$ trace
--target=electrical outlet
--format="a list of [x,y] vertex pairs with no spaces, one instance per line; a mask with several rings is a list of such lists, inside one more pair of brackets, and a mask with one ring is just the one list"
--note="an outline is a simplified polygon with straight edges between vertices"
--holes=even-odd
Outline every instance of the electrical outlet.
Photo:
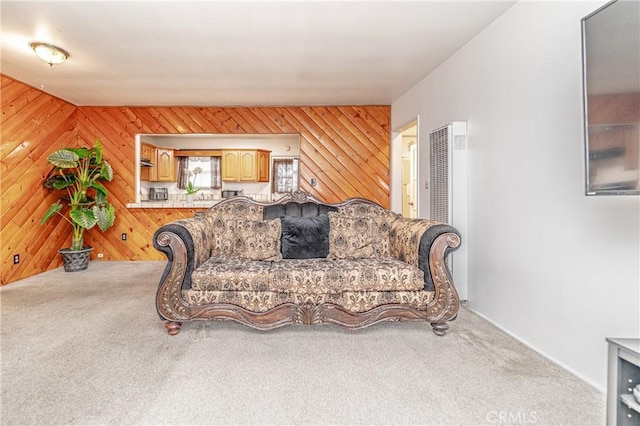
[[15,254],[13,257],[13,263],[15,264],[19,264],[20,262],[20,256],[19,254]]
[[128,240],[127,239],[127,233],[122,233],[121,238],[124,241]]
[[98,253],[97,256],[97,258],[103,258],[104,256],[104,254],[102,253]]

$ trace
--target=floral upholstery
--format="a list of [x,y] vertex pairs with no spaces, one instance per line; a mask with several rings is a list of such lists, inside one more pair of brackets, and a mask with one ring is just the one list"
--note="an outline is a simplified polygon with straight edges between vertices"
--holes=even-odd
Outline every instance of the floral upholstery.
[[281,259],[281,219],[262,220],[262,207],[242,200],[229,200],[184,223],[194,239],[198,261],[191,276],[191,288],[182,289],[185,302],[194,305],[221,303],[234,304],[254,312],[264,312],[284,303],[311,304],[333,303],[353,312],[362,312],[386,304],[399,303],[424,308],[433,299],[433,291],[425,291],[424,271],[418,267],[418,254],[421,235],[436,222],[405,219],[379,206],[357,201],[338,208],[338,212],[329,212],[330,224],[330,255],[326,258],[296,259]]
[[[260,203],[241,197],[225,200],[191,218],[168,223],[155,231],[153,245],[168,258],[155,298],[157,311],[171,335],[176,334],[185,320],[234,320],[258,329],[266,330],[289,324],[334,324],[354,329],[389,320],[424,320],[432,323],[436,334],[445,334],[446,322],[455,318],[459,308],[459,301],[445,262],[446,256],[460,244],[460,233],[451,226],[426,220],[406,219],[368,200],[356,198],[333,204],[320,201],[310,194],[298,190],[272,203]],[[329,258],[330,213],[334,218],[334,228],[347,230],[357,242],[340,255]],[[358,251],[347,252],[355,247]]]
[[290,293],[291,292],[303,293],[324,292],[339,292],[343,289],[344,283],[344,277],[342,273],[335,268],[332,261],[325,259],[288,259],[273,265],[271,269],[271,278],[272,280],[270,290]]
[[281,232],[281,223],[279,219],[267,220],[261,220],[237,219],[236,224],[235,255],[242,259],[269,261],[277,261],[282,259],[282,255],[280,250]]
[[251,204],[239,199],[228,199],[201,214],[209,223],[209,232],[211,235],[210,256],[230,256],[234,254],[236,243],[236,223],[238,219],[258,220],[262,220],[262,216],[263,206]]
[[193,241],[195,264],[196,266],[202,264],[210,257],[211,247],[214,243],[214,239],[211,230],[210,222],[206,219],[201,217],[195,217],[195,218],[179,220],[173,223],[186,229],[192,237]]
[[420,240],[424,232],[432,226],[439,224],[438,222],[421,219],[409,219],[400,217],[394,223],[391,229],[390,236],[390,248],[392,257],[408,263],[414,266],[418,267],[419,259],[418,255],[419,251]]
[[338,207],[338,212],[342,214],[354,217],[359,216],[372,216],[376,217],[387,214],[389,211],[378,205],[373,204],[369,202],[357,200],[347,205]]
[[329,253],[328,258],[337,259],[356,259],[371,258],[376,256],[374,245],[375,222],[372,217],[353,217],[333,212],[328,213],[330,223],[329,238]]
[[192,290],[198,290],[242,291],[265,291],[270,289],[270,262],[257,261],[225,257],[212,257],[195,270],[191,276]]
[[383,259],[338,260],[322,259],[289,259],[278,262],[267,262],[236,259],[224,257],[210,259],[198,268],[192,275],[192,289],[197,290],[217,290],[221,291],[238,290],[251,290],[256,291],[269,290],[278,292],[307,294],[314,293],[339,293],[351,291],[415,291],[424,289],[424,275],[421,269],[391,258]]
[[425,284],[424,277],[424,272],[420,269],[398,260],[390,258],[378,259],[374,258],[370,259],[348,260],[333,260],[334,268],[340,271],[344,278],[344,288],[353,291],[409,291],[422,290]]
[[335,259],[304,259],[298,260],[291,259],[271,265],[271,290],[276,291],[303,293],[337,293],[349,291],[367,291],[378,290],[383,291],[420,290],[424,289],[424,275],[420,269],[393,259],[363,259],[355,260]]
[[211,222],[212,242],[211,251],[211,255],[216,256],[229,256],[235,253],[236,220],[220,216],[222,215],[217,215],[210,218]]
[[325,303],[330,303],[338,305],[350,312],[364,312],[382,305],[391,304],[403,304],[412,306],[419,309],[424,309],[433,299],[435,293],[427,291],[398,291],[394,292],[376,291],[350,291],[332,294],[324,293],[313,294],[291,293],[272,291],[207,291],[185,290],[182,293],[185,301],[192,305],[201,305],[217,303],[226,303],[236,305],[253,312],[265,312],[280,305],[287,303],[319,305]]
[[394,223],[400,216],[380,206],[365,202],[357,202],[357,201],[346,206],[342,206],[338,208],[338,212],[347,216],[354,217],[370,217],[374,219],[375,223],[375,229],[373,246],[375,251],[376,257],[380,258],[391,257],[390,244],[390,234]]
[[262,220],[263,206],[258,204],[254,204],[246,202],[246,199],[240,199],[229,199],[219,203],[214,207],[202,213],[205,217],[221,216],[225,218],[241,218],[255,220]]

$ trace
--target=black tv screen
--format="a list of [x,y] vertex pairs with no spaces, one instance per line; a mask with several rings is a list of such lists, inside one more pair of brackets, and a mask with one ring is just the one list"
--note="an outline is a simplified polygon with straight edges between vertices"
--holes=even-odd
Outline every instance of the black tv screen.
[[584,108],[585,126],[586,195],[640,195],[640,0],[618,0],[609,3],[582,19]]

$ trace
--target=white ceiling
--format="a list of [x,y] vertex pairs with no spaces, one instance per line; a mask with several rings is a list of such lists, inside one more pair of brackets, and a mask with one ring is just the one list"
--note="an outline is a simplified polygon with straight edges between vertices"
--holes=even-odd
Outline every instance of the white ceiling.
[[[1,24],[1,72],[77,105],[202,105],[229,106],[376,104],[391,104],[481,31],[515,2],[511,1],[375,1],[331,2],[293,1],[230,2],[212,1],[186,2],[177,1],[97,2],[93,1],[39,2],[4,1],[0,2]],[[37,58],[28,45],[33,41],[49,42],[68,50],[71,56],[65,63],[51,67]]]

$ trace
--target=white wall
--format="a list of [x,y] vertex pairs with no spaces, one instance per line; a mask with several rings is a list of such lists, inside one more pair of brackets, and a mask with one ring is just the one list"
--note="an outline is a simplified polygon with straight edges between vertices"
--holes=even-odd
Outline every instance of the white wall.
[[[640,337],[640,196],[588,197],[584,195],[580,20],[605,2],[522,2],[517,3],[441,66],[392,104],[392,129],[420,116],[420,141],[428,141],[429,132],[451,121],[468,121],[469,205],[469,306],[510,333],[603,391],[606,383],[606,336]],[[396,188],[396,161],[392,171],[392,188]],[[422,149],[420,162],[427,164],[427,151]]]

